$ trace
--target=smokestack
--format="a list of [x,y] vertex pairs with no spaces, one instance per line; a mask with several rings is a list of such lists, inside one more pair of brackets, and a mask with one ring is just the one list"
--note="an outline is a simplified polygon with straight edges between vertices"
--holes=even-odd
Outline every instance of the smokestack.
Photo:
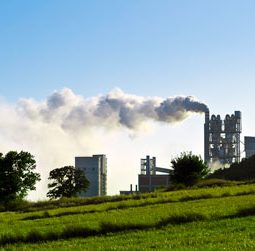
[[209,109],[208,108],[205,112],[205,123],[208,124],[209,123],[209,119],[210,115]]
[[205,112],[205,116],[204,133],[204,160],[207,164],[209,161],[209,129],[210,117],[210,113],[208,107],[207,110]]
[[150,163],[150,157],[148,154],[146,157],[146,175],[150,175],[151,168]]
[[156,157],[153,157],[153,175],[156,175]]

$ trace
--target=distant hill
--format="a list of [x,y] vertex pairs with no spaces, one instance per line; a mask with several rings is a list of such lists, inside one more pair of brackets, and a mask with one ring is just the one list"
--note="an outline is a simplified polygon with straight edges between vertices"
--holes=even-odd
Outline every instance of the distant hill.
[[236,181],[245,180],[255,180],[255,155],[254,155],[249,158],[245,159],[244,159],[239,163],[235,163],[230,166],[229,168],[219,169],[217,170],[208,177],[209,178],[216,178],[228,180],[238,180]]

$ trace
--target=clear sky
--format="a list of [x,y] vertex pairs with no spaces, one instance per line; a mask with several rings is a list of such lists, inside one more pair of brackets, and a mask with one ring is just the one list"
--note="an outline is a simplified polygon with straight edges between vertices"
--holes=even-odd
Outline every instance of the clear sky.
[[[177,95],[193,95],[207,104],[213,113],[225,115],[239,109],[243,113],[243,135],[255,135],[254,124],[255,112],[254,108],[255,78],[255,1],[217,0],[212,1],[196,0],[130,0],[126,1],[116,0],[9,0],[0,2],[0,95],[7,104],[16,104],[20,98],[33,98],[38,101],[46,99],[53,91],[68,87],[76,94],[85,97],[91,97],[107,93],[116,87],[121,88],[124,92],[142,96],[159,96],[164,98]],[[203,116],[196,116],[178,126],[170,127],[156,125],[156,129],[147,138],[143,135],[131,141],[127,138],[120,143],[125,151],[134,144],[144,149],[137,152],[137,156],[131,155],[134,163],[138,163],[132,170],[135,175],[139,172],[139,159],[146,152],[158,154],[167,164],[166,159],[180,150],[190,149],[203,155]],[[128,189],[127,184],[136,182],[136,175],[132,179],[109,189],[114,193],[119,189]],[[147,147],[151,144],[161,146],[161,149]],[[117,178],[112,173],[111,182],[116,183]],[[192,133],[189,140],[187,133],[190,129]],[[171,137],[167,141],[165,134]],[[168,146],[167,151],[163,146]]]

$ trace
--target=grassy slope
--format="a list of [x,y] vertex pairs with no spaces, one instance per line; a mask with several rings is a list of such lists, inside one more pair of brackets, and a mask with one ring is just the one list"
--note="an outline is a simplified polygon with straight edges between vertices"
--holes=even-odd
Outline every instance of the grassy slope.
[[41,211],[33,212],[12,212],[0,213],[0,243],[4,250],[82,250],[146,250],[150,249],[167,250],[171,248],[175,250],[223,250],[255,250],[255,185],[241,185],[232,187],[214,188],[157,193],[146,196],[125,199],[118,201],[104,203],[70,207],[66,208],[50,209],[45,208]]

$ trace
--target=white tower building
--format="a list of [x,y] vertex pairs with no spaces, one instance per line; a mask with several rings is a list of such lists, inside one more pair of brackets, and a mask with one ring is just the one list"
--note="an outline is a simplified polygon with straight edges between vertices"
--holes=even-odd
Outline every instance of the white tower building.
[[75,167],[76,167],[84,171],[85,174],[90,183],[88,190],[84,193],[79,194],[83,197],[92,196],[99,196],[106,195],[107,193],[107,159],[105,155],[94,155],[91,157],[75,157]]

